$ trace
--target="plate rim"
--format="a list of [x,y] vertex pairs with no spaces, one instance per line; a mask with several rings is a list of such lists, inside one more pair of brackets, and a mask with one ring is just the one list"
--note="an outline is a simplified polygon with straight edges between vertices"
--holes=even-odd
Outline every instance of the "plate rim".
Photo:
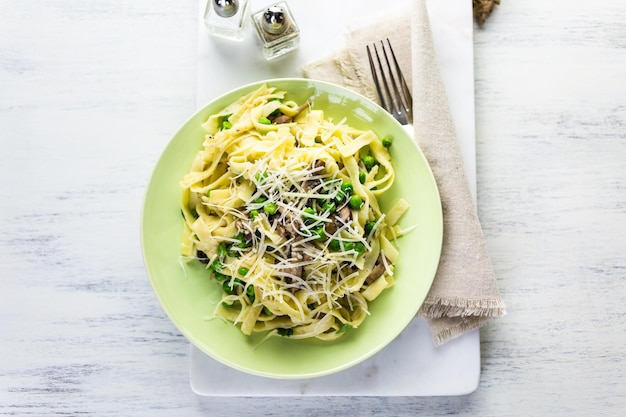
[[320,85],[345,92],[376,107],[377,111],[386,115],[390,122],[394,123],[409,136],[416,150],[424,162],[429,176],[428,180],[433,186],[437,202],[436,220],[438,228],[437,241],[431,245],[436,251],[437,256],[432,258],[434,268],[428,275],[428,283],[424,298],[415,309],[416,315],[421,307],[434,281],[440,260],[443,241],[443,209],[438,184],[428,160],[419,145],[400,123],[396,120],[377,103],[359,93],[338,84],[326,81],[297,77],[287,77],[285,78],[271,78],[250,82],[231,89],[215,97],[196,109],[178,128],[170,137],[155,163],[151,172],[144,191],[140,215],[140,241],[144,268],[154,294],[157,298],[161,307],[177,330],[198,349],[210,357],[231,368],[253,375],[278,379],[305,379],[326,376],[349,368],[373,356],[394,340],[414,319],[415,315],[411,315],[400,331],[395,334],[390,340],[383,343],[379,343],[365,353],[334,367],[329,367],[321,371],[293,373],[277,373],[255,370],[224,358],[207,349],[199,339],[191,333],[187,327],[177,321],[166,306],[167,303],[157,289],[151,273],[145,247],[145,216],[149,194],[154,177],[172,144],[181,132],[196,118],[210,106],[237,92],[244,94],[243,90],[249,90],[264,84],[272,86],[272,83],[298,83],[305,82],[309,84]]

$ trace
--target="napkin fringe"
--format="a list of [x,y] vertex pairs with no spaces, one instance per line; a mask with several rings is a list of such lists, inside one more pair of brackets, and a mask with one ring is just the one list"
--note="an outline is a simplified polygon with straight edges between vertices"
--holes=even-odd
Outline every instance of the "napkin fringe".
[[454,325],[445,328],[440,330],[432,335],[432,339],[435,346],[439,346],[450,340],[458,337],[471,330],[477,329],[482,327],[487,318],[474,318],[471,320],[464,320]]
[[427,317],[466,317],[470,316],[479,317],[499,318],[506,314],[506,310],[505,305],[502,300],[496,299],[482,299],[476,300],[453,297],[451,298],[439,298],[425,302],[420,309],[420,315]]

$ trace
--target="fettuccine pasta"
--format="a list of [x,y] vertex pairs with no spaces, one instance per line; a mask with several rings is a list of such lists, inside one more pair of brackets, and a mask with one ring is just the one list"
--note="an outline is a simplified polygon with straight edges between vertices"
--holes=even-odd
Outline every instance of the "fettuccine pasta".
[[367,305],[394,284],[394,266],[400,254],[392,242],[402,233],[396,223],[409,206],[401,199],[386,214],[381,211],[378,199],[394,182],[394,172],[389,154],[390,138],[381,139],[370,130],[364,131],[350,127],[344,119],[335,123],[324,118],[324,113],[308,103],[297,103],[286,99],[286,92],[264,85],[208,118],[203,125],[207,132],[202,148],[195,157],[189,172],[182,180],[184,229],[181,253],[186,260],[197,260],[205,264],[213,277],[223,287],[223,296],[214,314],[239,325],[244,334],[269,331],[268,335],[332,340],[359,326],[369,313]]

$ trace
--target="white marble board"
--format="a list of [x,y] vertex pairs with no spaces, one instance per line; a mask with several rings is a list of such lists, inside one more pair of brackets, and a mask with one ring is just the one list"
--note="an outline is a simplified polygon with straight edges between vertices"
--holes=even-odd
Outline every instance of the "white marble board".
[[[192,345],[190,355],[190,381],[192,390],[199,395],[210,396],[433,396],[468,394],[477,388],[480,375],[480,339],[478,331],[472,331],[440,347],[434,347],[424,319],[416,318],[395,341],[375,356],[352,368],[330,376],[301,380],[278,380],[250,375],[230,368],[209,357]],[[298,50],[275,61],[267,62],[263,59],[250,24],[243,42],[236,42],[210,37],[200,22],[198,39],[199,57],[198,62],[197,105],[200,107],[219,95],[241,85],[263,79],[301,76],[301,69],[304,64],[325,56],[335,49],[341,47],[341,37],[346,24],[352,19],[376,14],[381,3],[373,0],[345,0],[341,2],[323,0],[314,2],[290,1],[290,6],[302,31],[301,44]],[[465,164],[465,169],[474,197],[476,180],[475,160],[473,37],[473,25],[471,3],[465,0],[451,0],[445,2],[427,1],[436,48]],[[260,0],[251,2],[250,10],[254,11],[274,2]],[[206,2],[199,0],[199,18]],[[401,8],[407,1],[401,0],[393,5]],[[320,22],[321,16],[325,16],[325,22]]]

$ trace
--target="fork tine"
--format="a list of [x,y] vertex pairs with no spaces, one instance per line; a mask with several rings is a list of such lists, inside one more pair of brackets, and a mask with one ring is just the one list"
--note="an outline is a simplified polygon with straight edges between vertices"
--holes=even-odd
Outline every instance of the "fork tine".
[[[412,123],[412,99],[407,85],[399,66],[389,39],[387,38],[388,48],[393,61],[393,69],[384,42],[381,40],[382,55],[387,68],[384,67],[376,44],[372,44],[372,48],[376,57],[375,63],[369,45],[366,46],[367,52],[372,74],[377,92],[383,108],[390,113],[402,124]],[[387,79],[390,78],[391,88]]]
[[[385,85],[386,93],[388,94],[383,94],[379,80],[379,72],[376,67],[371,54],[369,44],[366,47],[371,70],[378,96],[381,102],[381,106],[387,111],[391,113],[392,109],[387,102],[386,98],[389,97],[388,85]],[[375,44],[372,45],[374,49],[378,63],[378,68],[382,68],[380,60],[377,49]],[[382,78],[385,82],[384,76]],[[381,76],[383,75],[381,70]]]
[[398,95],[401,97],[402,101],[401,105],[404,106],[408,122],[411,123],[413,122],[412,113],[412,99],[411,92],[408,86],[401,70],[390,42],[388,38],[386,38],[389,49],[391,53],[400,84],[400,88],[402,89],[402,94]]

